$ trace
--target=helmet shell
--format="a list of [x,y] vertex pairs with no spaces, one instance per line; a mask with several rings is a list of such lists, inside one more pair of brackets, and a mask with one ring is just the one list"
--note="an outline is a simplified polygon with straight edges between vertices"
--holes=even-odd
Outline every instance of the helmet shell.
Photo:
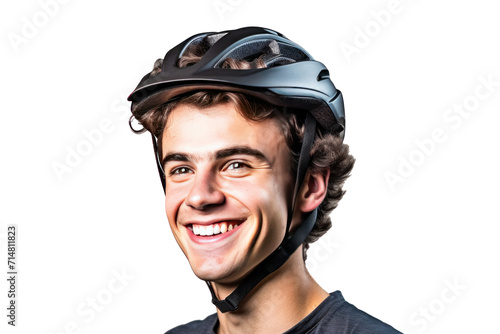
[[[246,27],[235,30],[197,34],[187,39],[169,51],[164,57],[160,72],[154,75],[147,74],[128,98],[132,103],[132,111],[135,116],[140,115],[178,96],[189,92],[203,90],[219,90],[239,92],[258,98],[277,106],[288,107],[301,111],[309,111],[315,118],[320,126],[329,132],[336,133],[343,137],[345,125],[345,117],[343,100],[341,92],[337,90],[330,78],[328,69],[321,63],[313,59],[306,50],[277,32],[269,29],[257,27]],[[211,45],[198,62],[185,67],[178,67],[179,59],[190,46],[198,44],[203,41]],[[231,69],[221,67],[227,58],[250,60],[261,56],[267,67],[251,69]]]

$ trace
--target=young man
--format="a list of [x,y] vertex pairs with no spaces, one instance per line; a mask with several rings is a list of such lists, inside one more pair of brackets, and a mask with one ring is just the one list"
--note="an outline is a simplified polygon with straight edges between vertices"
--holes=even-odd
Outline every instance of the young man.
[[152,72],[145,76],[130,97],[133,115],[152,135],[159,172],[166,195],[165,204],[167,217],[175,238],[188,260],[195,275],[207,283],[218,311],[205,319],[174,328],[170,333],[399,333],[395,329],[359,310],[344,300],[339,291],[329,294],[318,285],[305,268],[306,249],[332,226],[329,215],[343,195],[342,186],[353,166],[354,160],[342,142],[345,121],[342,96],[330,80],[328,70],[299,46],[275,31],[256,27],[249,27],[231,31],[195,35],[169,51],[163,60],[158,60]]

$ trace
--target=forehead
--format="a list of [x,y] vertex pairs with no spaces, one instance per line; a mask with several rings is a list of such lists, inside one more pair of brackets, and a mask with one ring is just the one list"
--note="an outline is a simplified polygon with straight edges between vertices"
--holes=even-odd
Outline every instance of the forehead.
[[196,153],[202,153],[208,151],[215,151],[226,147],[244,145],[266,150],[269,154],[275,154],[275,151],[284,149],[284,137],[277,121],[273,118],[257,121],[252,121],[242,117],[231,103],[215,105],[207,108],[199,108],[193,105],[183,104],[176,106],[169,114],[167,123],[162,138],[163,153],[178,151]]

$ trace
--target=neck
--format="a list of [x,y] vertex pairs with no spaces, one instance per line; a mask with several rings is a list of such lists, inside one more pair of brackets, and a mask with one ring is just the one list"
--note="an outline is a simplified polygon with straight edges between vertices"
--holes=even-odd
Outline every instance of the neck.
[[[328,297],[328,293],[319,286],[309,274],[302,258],[302,247],[299,247],[292,255],[283,266],[268,276],[251,291],[242,302],[236,311],[224,313],[218,312],[219,325],[217,330],[217,334],[232,333],[265,333],[284,332],[292,327],[315,309],[322,301]],[[237,287],[234,286],[212,283],[215,291],[220,300],[226,297]]]

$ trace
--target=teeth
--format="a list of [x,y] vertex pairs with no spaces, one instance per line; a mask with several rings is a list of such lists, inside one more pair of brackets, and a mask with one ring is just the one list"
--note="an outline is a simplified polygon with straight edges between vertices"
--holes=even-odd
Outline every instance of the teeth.
[[220,232],[223,233],[227,232],[227,223],[223,222],[225,223],[219,224],[221,225],[220,228]]
[[225,233],[232,230],[238,226],[238,224],[229,224],[226,222],[222,222],[222,223],[207,225],[198,225],[194,224],[190,227],[195,235],[206,236],[210,236],[215,235],[221,233]]
[[215,224],[213,230],[213,234],[219,234],[221,232],[221,228],[220,228],[219,224]]
[[208,236],[210,236],[214,234],[213,231],[213,225],[210,225],[205,228],[206,234]]

